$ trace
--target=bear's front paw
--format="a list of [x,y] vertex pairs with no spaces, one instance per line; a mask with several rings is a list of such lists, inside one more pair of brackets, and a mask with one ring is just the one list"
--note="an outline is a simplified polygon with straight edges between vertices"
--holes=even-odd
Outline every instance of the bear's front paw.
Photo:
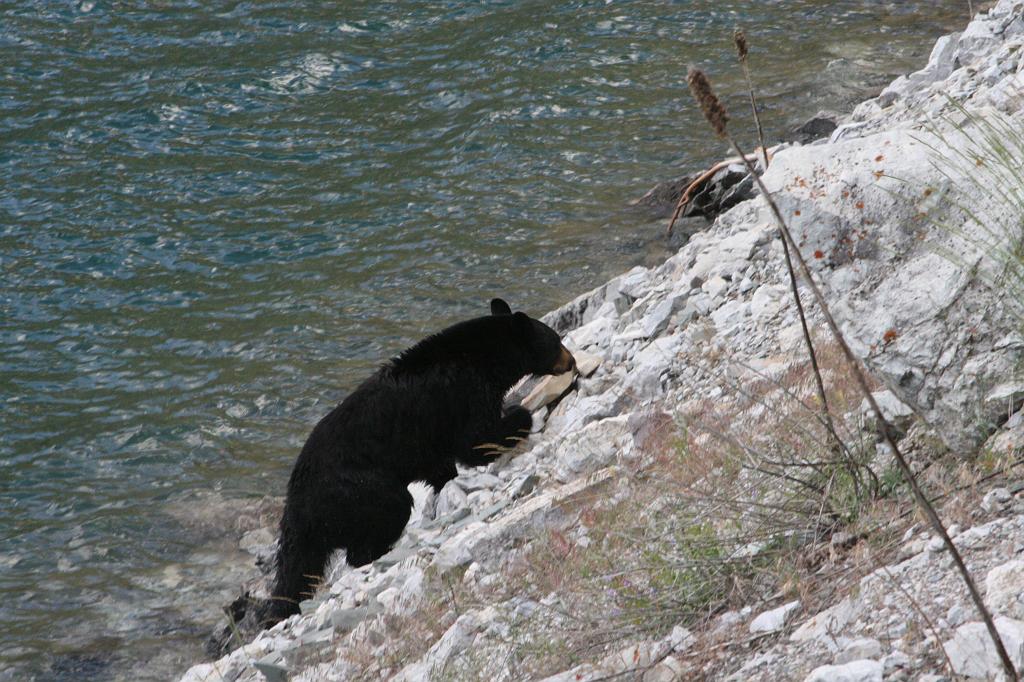
[[510,408],[503,421],[508,435],[514,437],[525,437],[532,431],[533,423],[533,417],[530,411],[520,405]]

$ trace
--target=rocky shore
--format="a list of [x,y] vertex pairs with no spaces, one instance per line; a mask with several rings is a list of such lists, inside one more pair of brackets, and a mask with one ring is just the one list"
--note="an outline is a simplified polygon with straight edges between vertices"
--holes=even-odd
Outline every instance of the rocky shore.
[[[760,196],[734,206],[659,267],[633,269],[544,317],[564,337],[582,365],[573,390],[565,383],[536,398],[535,435],[487,470],[465,470],[436,497],[416,487],[416,510],[398,547],[371,566],[356,570],[339,563],[303,611],[218,660],[193,666],[181,680],[546,679],[935,680],[954,674],[983,679],[999,676],[999,662],[946,552],[914,517],[889,469],[888,452],[854,397],[836,398],[845,428],[868,452],[865,476],[891,492],[834,522],[769,520],[768,505],[796,515],[790,483],[754,455],[791,451],[803,426],[791,418],[815,419],[806,356],[776,227]],[[1020,175],[1024,151],[1010,141],[988,156],[1009,129],[1024,130],[1024,1],[1001,0],[963,30],[938,40],[927,65],[856,108],[827,138],[779,149],[763,178],[799,240],[847,337],[873,375],[917,468],[941,489],[933,490],[1018,666],[1024,666],[1024,485],[1015,466],[1024,440],[1020,265],[1015,259],[1024,211]],[[254,555],[269,554],[272,529],[245,536]],[[680,498],[682,490],[716,490],[729,500]],[[716,584],[709,564],[744,567]],[[718,438],[738,455],[718,460],[709,453]],[[843,372],[825,358],[826,380],[841,387]],[[659,596],[683,590],[687,598],[666,607]],[[688,563],[651,569],[667,553]],[[842,477],[832,476],[817,492],[829,496]],[[643,581],[615,574],[633,570]],[[778,557],[802,558],[782,567]]]

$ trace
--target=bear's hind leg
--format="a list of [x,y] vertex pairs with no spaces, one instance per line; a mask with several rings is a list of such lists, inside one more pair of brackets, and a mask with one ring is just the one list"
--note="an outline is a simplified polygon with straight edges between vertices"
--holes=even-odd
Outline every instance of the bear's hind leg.
[[346,549],[346,562],[350,565],[356,567],[368,564],[387,553],[400,538],[410,517],[413,504],[413,499],[407,487],[389,477],[359,472],[335,491],[336,499],[345,500],[339,507],[335,521],[339,532],[337,536],[338,544]]
[[370,471],[344,472],[332,480],[325,480],[300,498],[288,500],[281,524],[281,535],[277,558],[277,573],[269,610],[264,622],[267,627],[299,611],[299,600],[310,598],[323,577],[329,558],[336,549],[347,549],[347,563],[357,566],[369,563],[386,553],[400,537],[410,516],[413,499],[406,487],[388,477]]

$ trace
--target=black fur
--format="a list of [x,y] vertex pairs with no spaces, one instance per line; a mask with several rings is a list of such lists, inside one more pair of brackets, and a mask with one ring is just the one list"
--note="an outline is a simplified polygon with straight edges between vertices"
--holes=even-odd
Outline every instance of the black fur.
[[413,481],[424,481],[438,491],[457,474],[456,461],[465,465],[486,465],[500,453],[478,446],[485,444],[512,446],[531,429],[531,413],[519,406],[503,414],[502,398],[523,375],[558,373],[572,368],[574,362],[552,329],[522,313],[513,313],[502,299],[491,301],[492,315],[462,322],[429,337],[384,365],[316,425],[299,455],[289,480],[276,561],[276,578],[264,623],[267,627],[299,611],[298,601],[310,597],[333,550],[344,548],[349,565],[364,566],[388,552],[400,537],[410,516],[413,500],[406,487]]

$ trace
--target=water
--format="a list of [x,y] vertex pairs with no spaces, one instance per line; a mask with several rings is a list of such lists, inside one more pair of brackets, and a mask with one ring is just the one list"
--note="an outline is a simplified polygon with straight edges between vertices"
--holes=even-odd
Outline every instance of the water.
[[222,603],[248,566],[234,548],[240,529],[255,525],[255,499],[282,493],[289,467],[311,424],[384,357],[458,318],[482,314],[495,294],[537,315],[635,264],[655,261],[668,253],[661,226],[623,207],[651,184],[726,154],[694,112],[684,82],[687,63],[704,64],[735,114],[735,129],[749,129],[730,45],[731,27],[740,20],[748,30],[768,131],[773,138],[820,107],[843,108],[898,73],[923,64],[934,38],[966,21],[965,2],[696,0],[689,2],[344,2],[23,2],[0,2],[0,467],[0,671],[0,679],[168,678],[191,664]]

